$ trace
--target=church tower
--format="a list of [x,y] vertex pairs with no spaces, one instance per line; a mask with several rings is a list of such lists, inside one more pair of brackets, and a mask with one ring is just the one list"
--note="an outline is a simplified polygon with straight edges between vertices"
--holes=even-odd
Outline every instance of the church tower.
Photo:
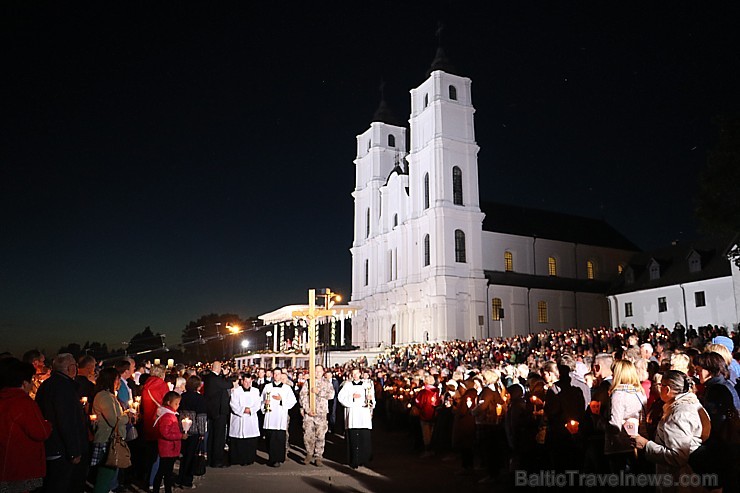
[[484,277],[481,251],[483,214],[479,206],[477,153],[479,149],[475,141],[474,120],[470,79],[457,75],[440,47],[425,82],[411,91],[411,147],[408,159],[410,164],[411,214],[414,225],[415,242],[424,250],[425,257],[419,272],[419,282],[424,285],[424,296],[430,304],[427,320],[421,321],[422,325],[429,325],[429,337],[433,339],[467,339],[481,336],[486,314],[486,281]]
[[353,263],[352,304],[361,309],[353,320],[353,344],[362,346],[482,337],[486,315],[486,284],[482,263],[482,214],[479,204],[477,157],[478,147],[475,141],[470,79],[456,75],[440,48],[429,72],[427,80],[411,91],[410,148],[407,155],[405,129],[377,116],[369,129],[357,138],[355,201],[355,235],[352,249]]

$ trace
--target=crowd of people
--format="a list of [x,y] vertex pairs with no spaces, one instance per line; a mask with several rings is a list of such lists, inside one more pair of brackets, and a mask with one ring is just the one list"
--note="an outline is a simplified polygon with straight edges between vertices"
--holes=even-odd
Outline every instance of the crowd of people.
[[[28,351],[20,360],[6,354],[0,361],[0,492],[95,492],[124,491],[131,483],[154,492],[193,488],[209,467],[247,466],[256,462],[261,441],[270,467],[280,467],[287,459],[291,419],[300,421],[303,432],[302,464],[322,467],[327,433],[343,434],[347,443],[347,462],[354,470],[368,467],[372,459],[372,427],[380,419],[391,429],[406,430],[421,460],[459,460],[459,475],[486,474],[479,482],[510,482],[516,471],[559,471],[657,473],[670,475],[678,486],[681,475],[706,474],[716,479],[708,490],[740,491],[737,468],[740,446],[738,335],[712,325],[695,330],[678,326],[671,330],[661,327],[552,331],[509,338],[429,343],[389,347],[374,361],[363,359],[330,368],[315,366],[314,384],[307,369],[238,367],[231,361],[165,366],[127,357],[103,364],[88,356],[56,355],[49,365],[40,351]],[[121,449],[130,454],[130,462],[119,462]],[[679,487],[665,484],[656,489],[673,492]]]

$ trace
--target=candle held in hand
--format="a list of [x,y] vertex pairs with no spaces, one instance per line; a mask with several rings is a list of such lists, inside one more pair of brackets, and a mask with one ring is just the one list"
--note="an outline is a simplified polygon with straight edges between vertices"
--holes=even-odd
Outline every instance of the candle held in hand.
[[184,433],[188,433],[188,432],[192,425],[192,420],[186,417],[182,419],[182,426]]

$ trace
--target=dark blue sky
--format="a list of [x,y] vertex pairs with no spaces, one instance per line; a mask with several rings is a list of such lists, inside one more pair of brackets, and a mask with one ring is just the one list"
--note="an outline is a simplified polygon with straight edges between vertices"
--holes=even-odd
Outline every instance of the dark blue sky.
[[697,235],[692,213],[698,177],[716,133],[713,116],[738,111],[738,8],[734,2],[609,3],[603,2],[349,2],[336,0],[309,2],[228,2],[131,7],[6,4],[2,13],[2,126],[0,134],[2,247],[0,253],[0,348],[20,352],[35,345],[52,353],[63,343],[97,339],[115,346],[148,325],[177,342],[185,323],[209,312],[232,312],[251,317],[305,299],[307,287],[329,286],[349,296],[353,209],[355,136],[367,128],[378,102],[380,77],[386,80],[386,97],[401,118],[408,118],[410,89],[421,83],[436,50],[435,28],[440,17],[447,24],[442,40],[459,72],[473,80],[481,198],[605,218],[643,249]]

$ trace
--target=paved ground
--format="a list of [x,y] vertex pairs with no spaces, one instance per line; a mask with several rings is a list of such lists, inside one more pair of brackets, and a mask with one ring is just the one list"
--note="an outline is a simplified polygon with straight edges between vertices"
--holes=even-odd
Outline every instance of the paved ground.
[[320,468],[298,463],[303,456],[302,441],[297,429],[291,431],[291,445],[288,461],[279,469],[267,467],[265,451],[259,451],[259,462],[247,467],[236,466],[220,469],[208,469],[207,474],[197,482],[196,493],[222,493],[234,491],[246,491],[250,493],[309,492],[403,492],[407,493],[444,491],[453,493],[491,491],[495,490],[495,484],[477,484],[483,473],[478,470],[473,476],[462,476],[456,474],[460,469],[457,457],[433,457],[421,459],[418,452],[411,451],[411,439],[406,431],[390,431],[383,426],[377,426],[373,433],[374,457],[369,468],[355,471],[345,465],[346,445],[343,438],[329,434],[325,459],[325,466]]

